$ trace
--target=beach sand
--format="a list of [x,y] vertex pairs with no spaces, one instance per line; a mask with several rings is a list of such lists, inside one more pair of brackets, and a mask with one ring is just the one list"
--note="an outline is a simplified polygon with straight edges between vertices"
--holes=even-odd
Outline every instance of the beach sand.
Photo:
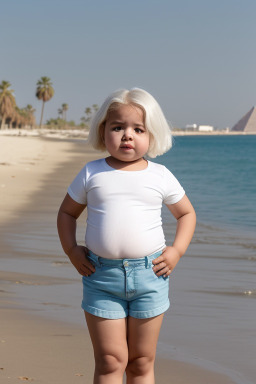
[[[39,137],[9,137],[0,135],[0,231],[1,253],[0,295],[1,299],[0,356],[0,373],[1,383],[16,383],[20,381],[32,381],[48,384],[93,383],[93,353],[86,326],[82,322],[83,314],[78,304],[73,307],[69,300],[68,293],[75,283],[79,288],[80,278],[61,250],[57,236],[56,225],[56,214],[67,187],[84,163],[101,155],[85,147],[83,143],[78,141],[54,139]],[[156,363],[156,383],[195,384],[233,384],[232,380],[225,376],[188,363],[175,361],[158,355]],[[84,231],[84,214],[79,223],[78,238],[82,241]],[[72,321],[72,313],[80,313],[81,324]],[[62,292],[66,292],[68,296],[63,298]],[[61,293],[57,292],[61,287]]]

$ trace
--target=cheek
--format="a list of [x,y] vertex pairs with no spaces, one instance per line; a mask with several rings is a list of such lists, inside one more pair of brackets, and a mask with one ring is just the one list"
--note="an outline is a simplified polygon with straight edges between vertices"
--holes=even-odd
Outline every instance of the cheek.
[[144,139],[143,144],[142,144],[145,149],[147,150],[148,149],[150,144],[150,140],[149,135],[148,137]]
[[105,143],[106,147],[109,146],[115,145],[117,142],[118,141],[116,135],[113,135],[108,133],[108,134],[105,135]]

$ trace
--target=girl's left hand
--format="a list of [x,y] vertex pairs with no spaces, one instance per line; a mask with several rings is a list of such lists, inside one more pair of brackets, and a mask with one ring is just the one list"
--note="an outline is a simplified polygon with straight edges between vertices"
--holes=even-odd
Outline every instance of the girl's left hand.
[[176,248],[175,249],[173,246],[169,246],[164,249],[162,254],[151,262],[154,264],[153,270],[157,276],[161,276],[164,275],[164,277],[168,277],[174,269],[180,259],[180,255]]

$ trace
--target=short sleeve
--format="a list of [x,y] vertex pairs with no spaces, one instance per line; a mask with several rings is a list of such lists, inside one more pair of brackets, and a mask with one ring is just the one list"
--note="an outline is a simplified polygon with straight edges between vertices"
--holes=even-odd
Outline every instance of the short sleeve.
[[84,167],[78,174],[72,182],[68,188],[68,193],[73,200],[80,204],[87,204],[86,187],[86,167]]
[[165,166],[164,168],[165,188],[165,190],[163,202],[164,204],[169,205],[174,204],[178,202],[184,197],[185,193],[184,189],[176,178]]

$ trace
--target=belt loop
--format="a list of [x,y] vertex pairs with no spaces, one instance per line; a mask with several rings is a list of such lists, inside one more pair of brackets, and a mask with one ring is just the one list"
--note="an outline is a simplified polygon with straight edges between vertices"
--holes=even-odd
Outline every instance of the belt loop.
[[149,256],[146,256],[145,259],[145,267],[146,269],[150,268],[150,260]]
[[89,250],[89,255],[93,261],[94,261],[95,265],[100,267],[101,266],[100,257],[92,252],[92,251]]
[[100,257],[98,256],[96,256],[97,260],[97,264],[100,268],[102,264],[102,262],[101,264]]

